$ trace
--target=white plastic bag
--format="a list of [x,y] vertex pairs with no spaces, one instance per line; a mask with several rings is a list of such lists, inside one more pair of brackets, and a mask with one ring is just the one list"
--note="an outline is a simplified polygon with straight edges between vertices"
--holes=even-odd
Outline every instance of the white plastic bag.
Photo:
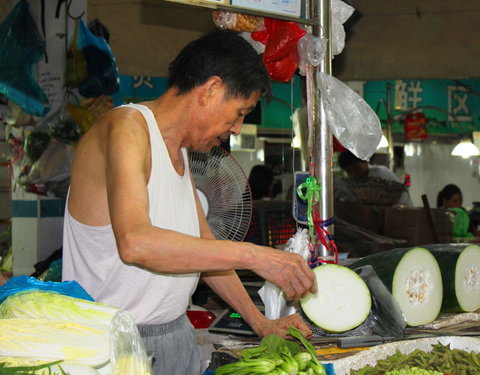
[[353,13],[355,9],[341,0],[332,0],[332,54],[336,55],[340,54],[343,50],[345,45],[345,41],[346,35],[343,25],[347,20]]
[[377,149],[383,134],[378,116],[365,100],[359,95],[345,84],[334,77],[324,73],[318,73],[318,84],[321,94],[321,101],[327,116],[327,121],[332,132],[339,142],[359,158],[367,161]]
[[297,48],[299,56],[299,73],[305,77],[306,71],[306,65],[318,66],[325,56],[326,52],[327,43],[327,39],[315,36],[310,33],[306,33],[297,43]]
[[52,140],[46,150],[42,154],[40,158],[33,164],[28,176],[28,181],[32,183],[39,184],[50,182],[58,182],[70,178],[71,165],[73,157],[73,149],[72,145]]
[[332,17],[331,21],[332,33],[332,56],[339,55],[343,50],[345,46],[346,33],[344,28],[342,24],[339,21]]
[[[265,316],[269,319],[278,319],[278,318],[291,315],[297,312],[297,308],[293,303],[286,300],[283,291],[275,285],[267,281],[258,292],[265,306]],[[308,260],[310,254],[309,247],[308,233],[307,229],[299,229],[295,235],[288,241],[285,251],[296,253],[302,256],[306,260]]]

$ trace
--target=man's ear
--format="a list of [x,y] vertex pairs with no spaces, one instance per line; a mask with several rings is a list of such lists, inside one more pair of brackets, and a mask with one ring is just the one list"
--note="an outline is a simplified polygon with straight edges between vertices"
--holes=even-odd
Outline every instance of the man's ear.
[[220,77],[216,76],[211,76],[201,87],[200,93],[201,103],[206,104],[212,99],[221,94],[223,97],[223,81]]

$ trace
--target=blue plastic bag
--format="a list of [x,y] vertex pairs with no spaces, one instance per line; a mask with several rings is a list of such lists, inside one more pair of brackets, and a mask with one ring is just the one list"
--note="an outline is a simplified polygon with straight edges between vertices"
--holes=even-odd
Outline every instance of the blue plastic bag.
[[7,281],[4,285],[0,287],[0,304],[9,296],[17,293],[29,290],[40,290],[56,292],[60,294],[90,301],[95,301],[78,282],[74,281],[57,282],[47,281],[41,281],[33,277],[25,276],[15,276]]
[[40,34],[32,17],[29,11],[29,3],[25,0],[21,0],[13,9],[0,25],[0,94],[4,95],[10,100],[15,103],[27,113],[37,116],[44,116],[49,112],[48,99],[44,92],[35,80],[32,71],[32,66],[38,62],[43,56],[45,52],[45,41]]
[[114,56],[108,44],[104,38],[95,36],[88,28],[84,22],[80,19],[79,26],[79,38],[80,48],[87,63],[87,78],[79,85],[79,93],[86,98],[97,97],[103,95],[110,95],[118,91],[120,87],[119,75]]

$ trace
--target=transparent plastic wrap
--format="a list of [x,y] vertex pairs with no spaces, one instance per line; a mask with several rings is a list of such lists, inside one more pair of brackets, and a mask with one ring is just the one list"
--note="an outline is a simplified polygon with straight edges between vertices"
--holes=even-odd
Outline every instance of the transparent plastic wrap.
[[369,316],[364,324],[371,329],[374,334],[386,337],[402,337],[406,324],[406,318],[399,305],[395,300],[388,289],[376,274],[372,266],[368,265],[353,270],[359,274],[369,287],[372,297],[372,308]]
[[73,160],[73,146],[62,142],[58,142],[53,140],[39,158],[32,166],[27,176],[19,181],[23,182],[37,184],[43,184],[49,182],[61,182],[70,178],[72,160]]
[[353,13],[355,9],[341,0],[332,0],[332,54],[336,55],[340,54],[343,50],[345,45],[345,41],[346,35],[343,25]]
[[[298,311],[299,307],[292,302],[286,300],[283,291],[275,285],[267,281],[258,292],[265,306],[265,316],[269,319],[277,319],[281,317],[292,315]],[[286,246],[285,251],[296,253],[302,256],[307,261],[310,254],[309,247],[309,237],[307,229],[299,229],[295,235],[288,241]]]
[[321,101],[327,115],[327,121],[333,134],[340,143],[358,157],[364,160],[368,160],[377,149],[383,134],[379,118],[375,112],[363,98],[341,81],[330,75],[323,73],[319,73],[318,78],[318,84],[321,95]]
[[41,120],[35,127],[38,128],[46,129],[49,135],[56,140],[61,141],[67,143],[73,143],[77,142],[80,138],[81,134],[81,130],[79,125],[73,118],[67,109],[67,105],[61,107],[51,115]]
[[64,295],[48,290],[37,290],[33,289],[9,295],[0,306],[0,338],[3,344],[0,350],[0,360],[13,357],[29,361],[34,360],[41,363],[48,363],[53,361],[89,367],[101,374],[121,375],[128,374],[151,374],[151,365],[146,353],[135,322],[127,312],[114,307]]
[[131,374],[140,375],[147,375],[152,373],[150,361],[146,354],[143,342],[134,321],[126,311],[119,310],[112,321],[110,332],[111,348],[111,364],[112,374],[117,375]]
[[326,53],[327,43],[327,39],[312,35],[311,33],[307,33],[298,41],[297,46],[299,57],[299,73],[305,77],[306,71],[306,66],[309,65],[317,67],[323,59]]
[[245,14],[226,11],[216,10],[212,12],[212,16],[214,24],[219,28],[224,29],[228,29],[236,31],[245,32],[251,32],[259,30],[264,27],[263,21],[263,17],[261,17]]
[[37,129],[33,131],[26,136],[24,146],[23,148],[25,155],[31,163],[35,163],[41,157],[44,152],[48,147],[51,141],[51,137],[47,131]]

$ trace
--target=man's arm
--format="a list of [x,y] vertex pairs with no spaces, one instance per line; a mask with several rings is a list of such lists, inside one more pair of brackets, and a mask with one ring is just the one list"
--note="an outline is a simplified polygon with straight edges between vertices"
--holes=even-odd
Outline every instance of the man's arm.
[[[262,337],[268,334],[275,333],[286,338],[286,332],[291,324],[299,328],[307,338],[313,333],[298,314],[275,320],[269,320],[261,313],[250,297],[237,274],[234,270],[220,272],[207,272],[202,274],[203,281],[230,306],[241,315],[244,319],[257,334]],[[202,237],[213,239],[214,237],[209,227],[199,200],[195,192],[197,209]]]
[[147,187],[149,171],[148,158],[150,154],[148,136],[141,124],[132,125],[132,119],[124,120],[120,117],[112,124],[107,138],[106,163],[106,185],[110,218],[115,236],[120,257],[125,263],[130,264],[156,272],[175,273],[183,273],[225,271],[236,269],[249,269],[280,287],[289,299],[298,299],[306,293],[314,290],[314,274],[301,256],[248,243],[192,237],[178,232],[159,228],[152,225],[148,213],[148,194]]

